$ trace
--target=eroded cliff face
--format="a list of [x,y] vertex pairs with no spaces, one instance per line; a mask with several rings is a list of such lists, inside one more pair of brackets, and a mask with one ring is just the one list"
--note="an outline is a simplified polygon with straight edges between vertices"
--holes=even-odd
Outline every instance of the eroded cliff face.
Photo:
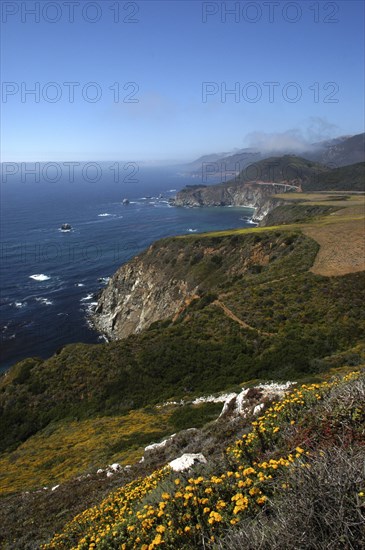
[[133,333],[137,333],[148,327],[155,321],[168,318],[184,305],[184,303],[194,296],[195,290],[194,286],[178,276],[169,276],[161,267],[158,256],[162,251],[157,251],[153,245],[146,252],[128,262],[117,271],[99,297],[98,304],[93,317],[93,322],[96,328],[110,339],[118,339],[126,337]]
[[260,226],[266,226],[268,225],[267,221],[271,212],[276,208],[281,205],[285,204],[285,201],[277,198],[275,196],[271,196],[271,197],[263,201],[255,210],[252,220]]
[[269,199],[279,193],[295,189],[291,186],[274,183],[245,182],[247,183],[241,183],[223,184],[208,186],[186,188],[179,192],[171,203],[176,206],[193,207],[232,206],[238,206],[251,207],[257,209],[262,209],[266,203],[267,207],[270,203]]
[[[153,244],[144,252],[119,268],[99,297],[98,304],[93,316],[93,323],[96,329],[112,340],[120,339],[148,328],[153,322],[169,319],[176,320],[191,302],[204,296],[214,300],[217,289],[233,278],[243,276],[252,269],[257,270],[259,265],[263,268],[269,264],[273,255],[278,253],[268,237],[252,234],[242,235],[234,234],[222,237],[208,236],[193,236],[164,239]],[[285,247],[279,246],[280,254],[285,251]]]

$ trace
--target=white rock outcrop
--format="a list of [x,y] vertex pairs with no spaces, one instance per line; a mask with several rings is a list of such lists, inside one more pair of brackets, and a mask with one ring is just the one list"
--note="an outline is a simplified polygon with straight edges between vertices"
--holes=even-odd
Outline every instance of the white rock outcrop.
[[193,454],[187,453],[180,457],[170,462],[169,461],[169,465],[173,470],[178,472],[186,470],[192,467],[196,464],[200,463],[201,464],[206,464],[207,460],[202,453]]
[[[263,384],[256,386],[253,388],[244,388],[239,394],[229,394],[224,404],[220,417],[225,415],[230,411],[235,416],[245,416],[250,412],[255,415],[259,413],[263,409],[264,405],[263,401],[269,399],[281,399],[294,383],[289,381],[284,384],[272,383]],[[252,409],[252,402],[249,397],[250,393],[250,390],[257,390],[259,393],[259,399],[261,402]]]
[[159,443],[154,443],[149,445],[145,447],[144,451],[146,452],[150,452],[156,450],[161,449],[165,447],[167,443],[172,441],[176,435],[177,434],[172,434],[172,435],[161,442]]
[[192,403],[193,405],[197,405],[205,403],[218,403],[223,402],[224,404],[227,400],[231,399],[237,395],[236,393],[228,393],[217,396],[215,396],[211,395],[206,397],[200,397],[193,400]]
[[114,472],[116,472],[122,469],[120,465],[121,464],[116,463],[112,463],[114,464],[108,466],[108,469]]

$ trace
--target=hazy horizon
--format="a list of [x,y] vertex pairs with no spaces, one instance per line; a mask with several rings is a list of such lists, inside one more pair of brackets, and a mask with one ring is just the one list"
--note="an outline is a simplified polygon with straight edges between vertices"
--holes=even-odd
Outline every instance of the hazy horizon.
[[[326,138],[319,142],[308,142],[290,136],[290,133],[282,133],[282,140],[274,134],[271,136],[267,134],[259,134],[256,141],[257,145],[252,144],[246,147],[238,148],[236,147],[229,151],[206,151],[196,155],[192,158],[170,159],[133,159],[134,162],[141,166],[150,167],[172,167],[184,166],[209,155],[233,155],[244,149],[260,152],[264,154],[280,154],[284,152],[287,154],[299,155],[306,152],[320,150],[319,144],[328,141],[344,138],[347,138],[364,133],[360,132],[359,134],[335,135],[330,138]],[[104,159],[96,158],[80,158],[72,160],[70,158],[41,160],[42,159],[27,160],[29,159],[9,160],[1,160],[0,164],[18,164],[27,163],[31,164],[38,163],[40,164],[75,163],[75,168],[77,163],[110,163],[115,162],[124,163],[133,161],[130,159],[121,157],[117,158],[109,157]]]
[[249,147],[300,150],[311,143],[344,135],[363,133],[364,51],[363,22],[364,6],[362,2],[353,1],[310,4],[306,2],[213,2],[183,1],[95,2],[79,3],[31,2],[2,2],[2,85],[1,162],[35,162],[125,159],[159,164],[188,162],[207,154]]

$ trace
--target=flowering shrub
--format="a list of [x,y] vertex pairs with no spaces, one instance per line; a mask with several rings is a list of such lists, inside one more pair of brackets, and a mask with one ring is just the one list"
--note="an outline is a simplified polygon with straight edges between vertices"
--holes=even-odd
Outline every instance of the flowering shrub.
[[[310,468],[309,459],[311,452],[306,444],[297,445],[288,452],[283,452],[288,435],[294,431],[302,416],[330,393],[334,387],[345,384],[361,375],[357,372],[319,384],[304,385],[293,390],[281,400],[271,405],[262,416],[252,422],[251,429],[226,450],[225,460],[214,475],[178,475],[167,468],[158,470],[148,477],[132,482],[111,495],[99,505],[84,512],[76,517],[67,525],[62,533],[54,536],[53,540],[41,548],[54,550],[70,548],[75,550],[108,549],[113,548],[151,550],[159,546],[173,549],[196,548],[203,547],[220,539],[231,528],[246,518],[257,516],[262,508],[269,509],[274,491],[274,480],[284,471],[289,471],[294,467]],[[287,489],[284,482],[282,490]]]

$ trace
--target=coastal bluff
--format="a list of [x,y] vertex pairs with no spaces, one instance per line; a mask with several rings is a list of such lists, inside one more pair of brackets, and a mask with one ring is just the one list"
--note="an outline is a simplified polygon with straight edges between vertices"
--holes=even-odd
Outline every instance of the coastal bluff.
[[250,207],[255,209],[254,220],[261,221],[268,213],[273,208],[279,204],[271,200],[279,193],[298,191],[299,187],[284,182],[280,183],[253,181],[255,182],[237,182],[225,183],[209,186],[188,186],[178,192],[175,198],[170,201],[171,204],[178,207],[204,207],[235,206]]
[[185,274],[181,272],[172,273],[169,265],[164,263],[165,251],[165,246],[152,245],[144,252],[119,268],[99,297],[97,306],[93,316],[93,323],[96,329],[112,340],[123,338],[131,334],[140,332],[156,321],[170,317],[189,297],[194,295],[194,285],[185,280]]
[[[218,294],[225,287],[229,288],[230,281],[260,272],[274,260],[290,252],[293,245],[290,238],[287,244],[286,237],[272,239],[269,234],[262,237],[254,233],[242,234],[236,232],[216,236],[204,235],[165,238],[152,244],[149,248],[120,267],[100,294],[92,319],[94,327],[110,340],[119,340],[142,331],[157,321],[173,320],[178,318],[203,300],[201,307],[217,300]],[[299,237],[295,235],[294,242]]]

